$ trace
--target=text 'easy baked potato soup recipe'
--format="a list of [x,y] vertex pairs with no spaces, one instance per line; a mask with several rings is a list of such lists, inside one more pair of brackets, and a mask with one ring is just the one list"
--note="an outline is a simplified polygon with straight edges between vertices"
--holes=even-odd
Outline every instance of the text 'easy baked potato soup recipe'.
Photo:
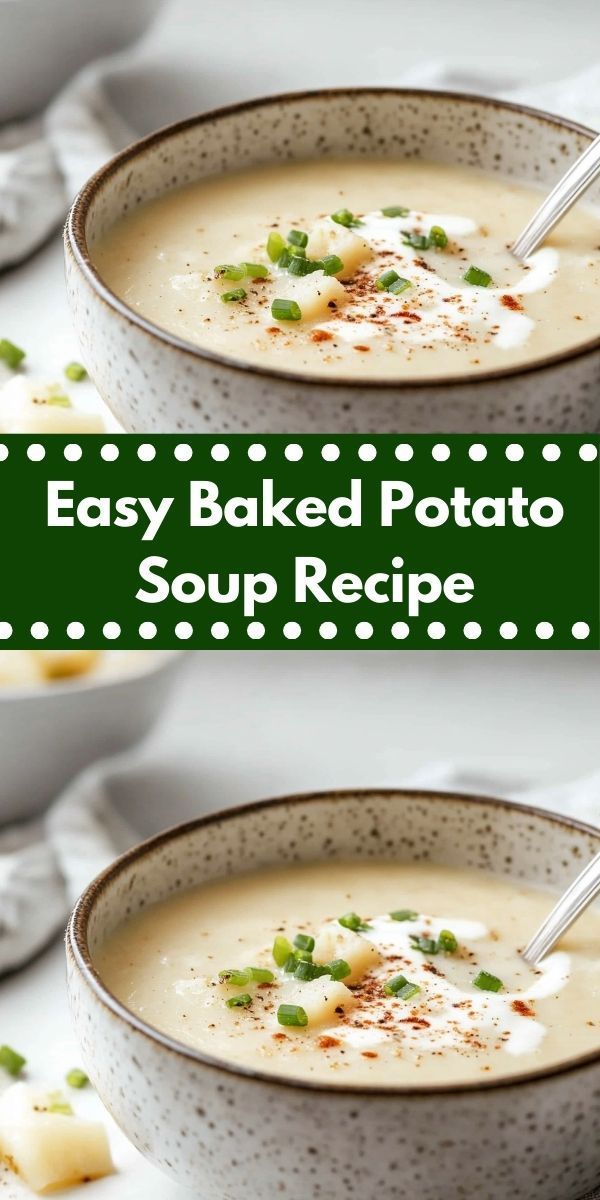
[[600,220],[593,210],[578,206],[561,223],[543,246],[521,265],[508,248],[540,203],[538,192],[473,169],[407,161],[327,160],[293,162],[212,177],[152,201],[117,222],[92,251],[95,265],[112,290],[135,311],[188,343],[240,362],[311,376],[374,379],[449,378],[528,364],[582,345],[600,331]]

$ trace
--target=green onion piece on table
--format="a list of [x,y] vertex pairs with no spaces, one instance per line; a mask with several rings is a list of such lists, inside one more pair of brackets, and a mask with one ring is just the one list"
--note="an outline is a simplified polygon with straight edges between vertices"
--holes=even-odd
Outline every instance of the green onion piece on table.
[[17,1077],[26,1063],[26,1059],[12,1048],[7,1045],[2,1045],[0,1048],[0,1066],[12,1076]]
[[502,989],[503,985],[502,981],[497,977],[486,971],[482,970],[477,975],[473,982],[476,987],[482,990],[494,992],[498,992]]
[[397,910],[389,914],[392,920],[400,922],[409,921],[413,921],[417,919],[419,914],[412,910],[403,909]]
[[229,303],[241,301],[245,299],[247,294],[244,288],[239,288],[223,293],[221,297],[222,302]]
[[291,943],[288,939],[281,935],[276,935],[273,945],[272,953],[274,961],[278,967],[284,967],[289,956],[293,954],[293,948]]
[[389,206],[381,209],[382,215],[390,218],[397,217],[407,217],[411,209],[403,206]]
[[251,1005],[252,999],[249,993],[240,993],[226,1000],[226,1006],[230,1008],[241,1007],[247,1007]]
[[492,283],[492,278],[490,274],[483,270],[475,266],[471,265],[463,275],[464,281],[474,286],[487,287]]
[[301,1006],[290,1004],[283,1004],[278,1007],[277,1016],[278,1023],[283,1026],[294,1027],[305,1027],[308,1023],[308,1018],[306,1012]]
[[54,1101],[50,1103],[45,1111],[49,1113],[56,1113],[69,1116],[73,1116],[74,1114],[73,1109],[69,1102],[65,1101]]
[[8,339],[0,339],[0,359],[6,363],[8,367],[14,370],[18,367],[26,356],[25,352]]
[[73,1068],[66,1074],[65,1079],[66,1083],[72,1088],[81,1089],[87,1086],[89,1079],[85,1072],[79,1068]]
[[64,373],[65,377],[74,382],[79,382],[87,378],[87,369],[80,363],[72,360],[64,369]]
[[301,307],[293,300],[279,298],[274,300],[271,306],[271,314],[274,319],[282,321],[296,321],[302,319]]

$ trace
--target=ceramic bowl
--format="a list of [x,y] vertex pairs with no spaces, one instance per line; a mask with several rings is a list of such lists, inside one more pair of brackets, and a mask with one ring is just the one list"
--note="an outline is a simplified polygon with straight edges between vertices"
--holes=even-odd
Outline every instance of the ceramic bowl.
[[184,889],[245,869],[320,859],[393,857],[396,862],[430,861],[497,872],[514,880],[561,889],[600,847],[600,830],[515,804],[460,795],[402,791],[344,791],[294,797],[244,806],[197,820],[157,836],[128,852],[91,884],[75,908],[67,933],[68,983],[72,1013],[83,1059],[98,1093],[125,1133],[149,1159],[199,1196],[219,1200],[263,1200],[266,1195],[305,1200],[307,1195],[325,1200],[432,1200],[483,1197],[487,1200],[573,1200],[600,1181],[600,1046],[597,1053],[504,1081],[378,1090],[280,1079],[261,1070],[233,1066],[183,1046],[143,1023],[109,993],[94,967],[96,951],[122,918]]
[[[94,243],[116,220],[146,201],[212,174],[282,159],[333,155],[415,157],[482,168],[487,172],[548,188],[595,136],[590,130],[538,111],[469,95],[399,89],[355,89],[277,96],[206,113],[159,131],[123,151],[90,180],[76,199],[66,227],[67,284],[72,312],[85,360],[102,395],[127,430],[135,432],[465,432],[593,432],[600,429],[600,336],[574,351],[550,356],[527,368],[508,368],[451,380],[342,382],[254,366],[187,344],[135,313],[107,287],[90,261]],[[599,183],[587,199],[600,202]]]
[[126,46],[142,33],[161,7],[164,0],[104,0],[98,5],[86,0],[4,0],[0,5],[0,121],[17,120],[39,111],[56,95],[59,89],[86,63]]
[[0,824],[22,819],[40,813],[79,771],[96,759],[131,747],[148,732],[160,714],[184,652],[150,651],[112,653],[112,664],[84,676],[39,685],[0,689]]

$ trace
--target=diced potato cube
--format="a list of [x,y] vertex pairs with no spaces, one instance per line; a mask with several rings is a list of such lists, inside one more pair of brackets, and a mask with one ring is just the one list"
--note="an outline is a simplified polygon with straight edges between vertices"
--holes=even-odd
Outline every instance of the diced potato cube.
[[43,670],[47,678],[55,679],[81,675],[91,671],[97,663],[100,656],[100,651],[95,650],[73,649],[71,650],[41,650],[35,652],[39,659]]
[[32,651],[19,651],[1,650],[0,655],[0,686],[23,686],[43,683],[45,678],[41,662]]
[[49,1101],[49,1096],[23,1083],[18,1083],[9,1088],[0,1099],[0,1154],[5,1161],[34,1192],[42,1193],[78,1184],[110,1174],[114,1172],[106,1131],[102,1124],[57,1112],[44,1111],[44,1107]]
[[317,935],[313,956],[315,962],[321,964],[337,959],[344,959],[351,968],[351,973],[343,982],[351,985],[358,982],[367,971],[378,965],[382,956],[372,943],[356,932],[333,924],[326,927]]
[[317,320],[335,315],[335,310],[340,308],[346,301],[347,297],[344,287],[335,276],[325,276],[321,270],[309,275],[295,278],[290,276],[285,285],[285,298],[295,300],[300,307],[303,320]]
[[330,254],[337,254],[343,263],[343,270],[338,273],[338,278],[345,279],[350,278],[362,264],[370,259],[372,255],[372,250],[368,243],[357,233],[328,219],[317,224],[310,234],[306,249],[309,259],[319,259]]
[[289,995],[290,1002],[301,1006],[307,1014],[309,1026],[331,1022],[336,1016],[336,1009],[341,1008],[346,1011],[356,1003],[355,998],[352,993],[342,982],[334,981],[329,977],[324,976],[300,985]]
[[105,431],[105,424],[99,414],[86,412],[73,406],[63,406],[60,397],[66,393],[62,385],[15,376],[1,388],[0,421],[0,433],[9,433],[100,433]]

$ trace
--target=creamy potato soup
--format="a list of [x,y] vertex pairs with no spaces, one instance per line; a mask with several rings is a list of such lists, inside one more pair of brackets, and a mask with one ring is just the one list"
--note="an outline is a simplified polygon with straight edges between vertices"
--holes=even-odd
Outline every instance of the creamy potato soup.
[[552,904],[551,895],[486,874],[429,866],[408,866],[360,861],[269,869],[213,883],[162,902],[123,924],[94,957],[104,983],[127,1007],[152,1026],[205,1053],[247,1067],[310,1080],[375,1086],[420,1085],[506,1076],[558,1062],[600,1047],[600,913],[587,913],[536,971],[527,967],[518,954]]
[[347,378],[390,378],[447,377],[524,364],[573,347],[600,334],[600,217],[584,208],[576,208],[523,266],[507,250],[541,201],[539,192],[468,169],[407,161],[320,160],[282,164],[210,178],[145,205],[118,223],[91,251],[103,280],[134,310],[188,342],[241,361],[287,371]]

